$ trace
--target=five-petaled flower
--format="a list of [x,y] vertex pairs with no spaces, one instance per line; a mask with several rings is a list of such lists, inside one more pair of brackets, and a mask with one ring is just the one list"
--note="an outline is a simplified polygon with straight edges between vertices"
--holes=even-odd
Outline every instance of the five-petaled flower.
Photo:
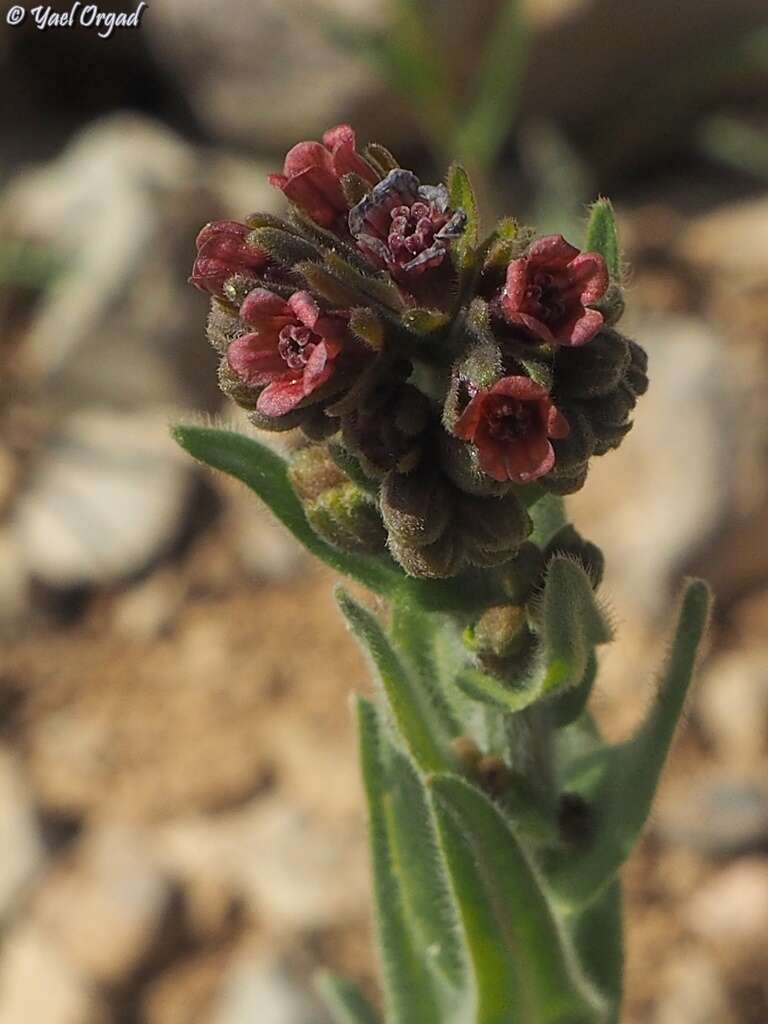
[[490,388],[477,391],[453,427],[455,435],[476,445],[482,470],[497,481],[530,482],[550,472],[555,463],[555,453],[549,438],[559,439],[567,436],[570,428],[566,420],[553,404],[544,388],[529,378],[522,376],[509,376],[499,380]]
[[298,291],[287,300],[264,288],[256,288],[248,294],[240,309],[240,318],[254,330],[235,339],[228,348],[227,357],[230,368],[242,382],[251,387],[266,386],[257,399],[257,411],[268,417],[278,417],[290,411],[329,381],[336,369],[336,360],[342,350],[346,329],[346,319],[342,316],[322,312],[313,296],[308,291]]
[[240,273],[255,275],[264,269],[269,261],[268,255],[262,250],[246,241],[251,230],[245,225],[234,221],[220,221],[207,223],[199,233],[196,240],[197,254],[189,281],[200,289],[222,297],[225,282],[234,275]]
[[332,227],[341,214],[347,215],[348,206],[339,181],[343,175],[353,172],[372,185],[379,176],[357,151],[355,131],[348,124],[341,124],[325,132],[322,143],[314,141],[303,141],[292,147],[285,157],[283,173],[269,175],[269,183],[282,190],[289,200],[304,211],[310,218],[323,227]]
[[350,210],[348,219],[349,229],[362,253],[377,266],[388,269],[393,276],[401,278],[410,274],[419,274],[442,263],[452,240],[459,237],[465,228],[467,218],[464,211],[450,209],[448,191],[445,185],[423,186],[412,172],[398,168],[391,171],[369,194]]
[[511,262],[507,268],[506,281],[500,300],[503,316],[511,325],[522,328],[538,341],[569,346],[583,345],[593,337],[603,324],[603,315],[597,310],[588,308],[603,296],[608,286],[608,273],[604,259],[596,252],[582,252],[570,244],[560,235],[549,235],[535,241],[524,256]]

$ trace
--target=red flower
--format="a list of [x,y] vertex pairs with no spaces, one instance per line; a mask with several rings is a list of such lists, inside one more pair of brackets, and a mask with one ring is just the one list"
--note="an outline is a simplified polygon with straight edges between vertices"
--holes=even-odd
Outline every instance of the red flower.
[[335,371],[335,361],[341,350],[346,324],[343,317],[321,313],[315,299],[306,291],[295,292],[287,301],[264,288],[256,288],[248,294],[240,309],[240,317],[255,330],[236,339],[230,344],[227,355],[230,368],[248,386],[266,386],[257,401],[257,410],[264,415],[274,417],[287,413],[329,380]]
[[582,345],[590,340],[603,324],[603,317],[597,310],[585,308],[601,299],[608,286],[608,272],[602,256],[593,252],[581,252],[570,244],[560,235],[551,235],[539,239],[530,246],[526,255],[511,262],[507,268],[506,283],[501,295],[501,309],[506,320],[511,324],[523,328],[540,341],[570,346]]
[[272,185],[282,190],[289,200],[306,212],[312,220],[324,227],[331,227],[341,214],[346,215],[348,207],[339,181],[344,174],[355,173],[372,184],[378,180],[377,174],[356,150],[356,139],[354,131],[349,125],[343,124],[326,131],[322,142],[306,141],[298,143],[286,155],[282,174],[271,174],[268,179]]
[[452,429],[457,436],[475,444],[478,450],[480,465],[484,472],[498,481],[509,480],[518,483],[528,483],[548,473],[554,467],[555,455],[549,438],[565,438],[571,429],[562,414],[556,409],[544,388],[526,376],[509,376],[499,380],[491,388],[477,391]]
[[362,253],[377,266],[388,269],[395,277],[421,273],[442,263],[452,240],[458,238],[464,230],[467,218],[464,211],[450,209],[448,191],[445,185],[424,186],[411,171],[395,168],[349,211],[349,229]]
[[248,273],[255,274],[264,269],[270,258],[266,253],[245,241],[250,231],[246,225],[232,221],[219,221],[206,224],[198,235],[196,241],[197,255],[189,281],[200,289],[219,296],[223,296],[223,286],[227,279],[238,273]]

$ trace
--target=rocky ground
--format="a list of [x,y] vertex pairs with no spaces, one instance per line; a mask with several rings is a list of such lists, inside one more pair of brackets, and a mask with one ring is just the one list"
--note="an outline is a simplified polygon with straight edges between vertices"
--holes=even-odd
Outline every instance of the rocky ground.
[[[165,440],[165,423],[181,409],[220,413],[212,358],[202,338],[205,301],[185,285],[194,234],[202,221],[274,204],[262,164],[225,148],[243,137],[236,75],[226,86],[189,89],[195,116],[224,134],[224,149],[194,146],[147,117],[115,114],[76,134],[64,154],[11,181],[0,200],[0,225],[11,246],[13,272],[0,285],[0,806],[0,1024],[324,1024],[308,979],[324,963],[373,983],[363,820],[347,694],[366,687],[364,667],[332,604],[330,574],[313,567],[243,490],[198,471]],[[719,594],[709,651],[647,835],[626,871],[628,928],[627,1024],[764,1024],[768,1016],[765,939],[768,934],[768,450],[768,201],[671,186],[618,203],[633,273],[627,329],[650,350],[653,387],[638,409],[637,427],[620,452],[600,460],[586,489],[571,502],[574,521],[607,551],[609,573],[604,587],[618,623],[618,641],[605,655],[595,710],[611,736],[625,735],[649,701],[677,583],[686,572],[704,574]],[[151,45],[181,78],[200,67],[199,54],[169,48],[182,5],[162,2]],[[360,87],[352,67],[318,103],[324,112],[345,106]],[[273,5],[278,28],[291,5]],[[319,116],[311,106],[301,108],[313,128]],[[273,111],[276,134],[286,114]]]

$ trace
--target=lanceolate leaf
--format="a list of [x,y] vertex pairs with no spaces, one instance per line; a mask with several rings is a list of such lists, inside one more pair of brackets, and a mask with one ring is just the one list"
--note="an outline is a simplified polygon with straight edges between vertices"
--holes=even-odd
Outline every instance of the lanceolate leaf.
[[587,230],[586,250],[598,252],[604,259],[612,280],[619,282],[621,277],[621,262],[617,227],[611,202],[606,198],[600,198],[591,207]]
[[456,920],[423,786],[412,764],[390,743],[374,706],[361,698],[357,703],[361,761],[368,805],[373,867],[377,933],[384,972],[387,1019],[392,1024],[445,1024],[464,1020],[465,982],[464,954],[458,939]]
[[460,268],[470,266],[478,243],[479,227],[478,209],[474,191],[466,171],[459,164],[455,164],[449,169],[448,182],[451,208],[455,210],[462,209],[466,215],[467,220],[465,229],[461,236],[453,243],[453,250]]
[[584,905],[600,890],[610,883],[635,844],[646,821],[693,674],[698,648],[708,620],[710,597],[707,585],[702,581],[692,581],[685,591],[669,658],[661,677],[655,701],[644,723],[633,737],[621,744],[586,750],[583,758],[575,757],[565,774],[564,783],[567,788],[581,795],[593,811],[595,828],[582,848],[562,850],[546,869],[562,905],[576,907]]
[[322,972],[316,979],[316,985],[331,1015],[334,1024],[379,1024],[378,1017],[357,986],[328,972]]
[[475,1023],[482,1024],[593,1024],[605,1019],[605,1009],[597,993],[580,974],[571,948],[557,923],[539,881],[501,812],[481,791],[457,776],[444,775],[433,778],[430,782],[439,834],[474,971],[476,991]]
[[409,662],[430,702],[436,726],[446,744],[461,733],[461,729],[450,707],[443,687],[436,649],[437,635],[443,624],[440,617],[426,612],[409,595],[401,594],[393,601],[391,629],[392,640]]
[[341,610],[355,635],[375,666],[389,709],[409,752],[421,769],[426,772],[444,770],[450,767],[451,762],[435,722],[429,694],[401,662],[377,619],[339,587],[336,594]]
[[313,554],[338,571],[362,583],[377,593],[386,594],[392,592],[403,581],[403,575],[394,564],[383,558],[345,553],[328,545],[315,534],[306,519],[303,509],[288,480],[285,460],[256,440],[229,430],[194,425],[178,424],[172,428],[172,435],[179,445],[200,461],[239,479],[258,495],[299,541]]

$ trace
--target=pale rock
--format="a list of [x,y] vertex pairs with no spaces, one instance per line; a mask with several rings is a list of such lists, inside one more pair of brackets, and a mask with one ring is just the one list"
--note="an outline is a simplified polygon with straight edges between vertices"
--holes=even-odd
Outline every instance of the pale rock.
[[179,575],[168,570],[154,572],[121,595],[114,605],[112,613],[112,624],[116,632],[130,640],[138,642],[149,642],[157,639],[170,630],[183,602],[184,588]]
[[13,530],[7,525],[0,529],[0,625],[8,626],[18,622],[28,611],[30,606],[30,582],[27,567]]
[[704,677],[697,686],[695,701],[696,712],[699,720],[721,759],[732,767],[754,764],[764,756],[768,739],[768,645],[725,652],[715,657],[707,666]]
[[653,1024],[736,1024],[736,1018],[729,1004],[725,983],[717,963],[701,951],[695,950],[673,957],[664,977],[658,1007],[653,1017]]
[[144,961],[157,937],[171,902],[172,888],[167,878],[149,857],[149,842],[142,831],[116,825],[104,825],[85,837],[70,863],[60,866],[49,876],[36,901],[36,920],[43,931],[59,946],[69,963],[86,975],[104,984],[115,984],[126,978]]
[[107,1024],[107,1017],[94,992],[80,974],[68,963],[52,940],[35,924],[25,923],[5,937],[0,958],[0,1024]]
[[685,919],[688,926],[697,936],[708,941],[726,958],[747,960],[754,955],[763,960],[768,934],[768,856],[744,858],[726,866],[693,895],[685,911]]
[[233,964],[224,980],[219,994],[206,1024],[242,1024],[248,1020],[262,1024],[327,1024],[328,1018],[294,972],[285,964],[277,960],[243,956]]
[[743,774],[714,771],[704,776],[698,774],[694,780],[679,781],[662,789],[654,814],[653,827],[659,836],[667,842],[686,845],[705,855],[715,858],[738,855],[765,848],[768,843],[768,789],[762,771],[755,777]]
[[195,466],[168,436],[166,412],[158,409],[132,413],[101,409],[83,410],[68,416],[36,459],[33,474],[15,509],[12,525],[30,575],[53,587],[112,583],[142,568],[169,547],[178,532],[189,497]]
[[349,28],[364,22],[381,22],[386,10],[383,0],[306,6],[301,0],[228,0],[226,18],[206,0],[158,0],[153,4],[151,21],[147,25],[147,39],[166,70],[179,81],[196,114],[214,137],[256,148],[287,148],[299,140],[315,138],[331,125],[350,118],[350,111],[368,104],[381,89],[376,75],[362,55],[333,41],[323,22],[324,15],[334,16]]
[[742,281],[765,280],[768,263],[768,199],[762,198],[748,199],[716,209],[693,220],[680,238],[680,249],[687,260],[693,264],[708,269],[722,272]]
[[191,818],[169,823],[157,831],[155,848],[158,861],[192,893],[201,892],[200,904],[213,895],[216,906],[221,906],[227,892],[239,898],[255,916],[269,920],[272,930],[288,933],[324,927],[358,912],[367,902],[367,874],[362,833],[348,825],[325,825],[282,798],[267,797],[253,802],[241,810],[217,817],[216,825],[203,818]]
[[12,915],[19,900],[25,895],[43,867],[45,860],[44,847],[33,803],[15,755],[5,747],[0,747],[0,850],[2,854],[2,870],[0,874],[0,923],[6,923]]

